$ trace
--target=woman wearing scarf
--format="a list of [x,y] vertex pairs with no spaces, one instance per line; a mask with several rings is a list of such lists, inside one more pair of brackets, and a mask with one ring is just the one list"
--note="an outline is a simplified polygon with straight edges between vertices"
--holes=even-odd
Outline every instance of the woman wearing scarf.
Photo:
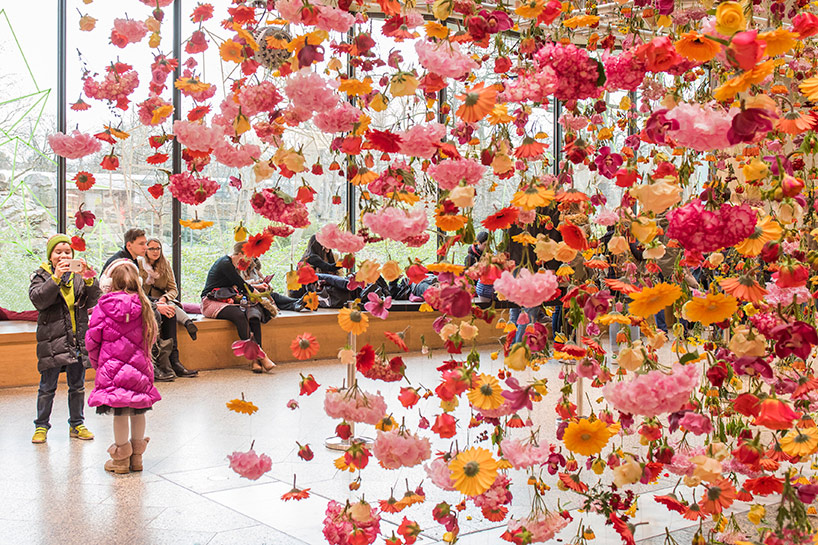
[[94,439],[94,435],[84,426],[84,384],[88,358],[84,340],[88,325],[88,310],[96,304],[101,292],[95,276],[83,259],[78,259],[82,270],[75,274],[69,270],[74,254],[69,237],[63,234],[57,234],[48,239],[46,253],[47,259],[31,276],[29,295],[34,306],[39,311],[36,335],[37,343],[38,369],[41,375],[37,403],[37,415],[32,443],[45,443],[48,430],[51,411],[60,373],[65,371],[68,385],[69,429],[70,437],[86,440]]

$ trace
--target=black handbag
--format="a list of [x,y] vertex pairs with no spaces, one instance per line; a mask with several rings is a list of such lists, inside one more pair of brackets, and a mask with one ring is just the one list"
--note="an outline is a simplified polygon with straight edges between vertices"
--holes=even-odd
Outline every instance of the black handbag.
[[231,287],[222,287],[220,288],[215,288],[207,294],[207,298],[213,300],[221,302],[227,302],[234,303],[239,296],[240,298],[240,293],[235,289]]

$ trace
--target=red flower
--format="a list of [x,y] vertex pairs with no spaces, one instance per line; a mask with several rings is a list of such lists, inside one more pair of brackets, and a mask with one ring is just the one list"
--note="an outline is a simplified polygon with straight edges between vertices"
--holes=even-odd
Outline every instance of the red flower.
[[303,185],[298,188],[295,199],[299,201],[304,204],[306,204],[314,201],[314,196],[317,192],[313,188],[308,186]]
[[312,165],[311,172],[315,175],[320,175],[324,174],[323,167],[320,163],[315,163],[317,164]]
[[609,519],[614,529],[620,536],[625,545],[635,545],[635,542],[631,526],[625,521],[619,518],[616,513],[610,513]]
[[375,353],[374,349],[370,344],[366,344],[356,355],[356,369],[362,373],[369,371],[374,366],[375,358]]
[[78,252],[82,252],[86,250],[86,243],[84,238],[77,236],[72,236],[70,245],[73,250]]
[[509,228],[517,219],[519,214],[519,208],[515,207],[506,207],[488,216],[482,223],[485,228],[492,231]]
[[300,387],[300,391],[299,395],[306,395],[308,396],[315,392],[318,388],[320,386],[315,379],[312,374],[308,374],[305,378],[302,374],[301,376]]
[[147,163],[154,165],[161,164],[167,161],[169,157],[167,154],[161,153],[157,153],[150,156],[146,159]]
[[687,508],[684,504],[678,501],[674,495],[663,495],[661,496],[654,496],[654,500],[659,503],[665,506],[670,510],[676,512],[680,514],[684,514]]
[[563,241],[570,247],[576,250],[583,251],[589,248],[587,239],[581,228],[570,223],[561,223],[558,228],[563,238]]
[[302,445],[299,443],[297,443],[299,447],[298,454],[299,457],[306,461],[313,460],[314,454],[309,445]]
[[188,112],[187,117],[188,121],[197,121],[203,118],[210,110],[210,105],[204,105],[202,106],[197,106],[193,108]]
[[255,9],[251,6],[241,5],[243,6],[232,7],[227,10],[229,14],[232,18],[233,22],[242,26],[256,22]]
[[565,473],[559,473],[558,476],[563,485],[564,485],[569,489],[575,492],[579,493],[583,493],[588,490],[588,486],[580,481],[578,475],[573,475]]
[[317,275],[314,270],[310,265],[305,265],[301,266],[298,270],[298,282],[303,285],[307,285],[318,281]]
[[618,170],[615,174],[616,180],[616,185],[619,187],[628,188],[634,185],[638,178],[638,172],[634,170],[628,169],[623,169]]
[[151,148],[156,149],[160,148],[163,145],[172,139],[173,135],[168,135],[164,134],[162,135],[156,135],[149,137],[148,141]]
[[359,136],[352,136],[344,138],[342,142],[340,150],[343,153],[349,155],[356,155],[360,154],[362,142],[362,138]]
[[344,455],[344,461],[348,466],[352,466],[358,469],[364,469],[368,464],[368,460],[371,454],[370,452],[362,442],[354,441],[350,447],[346,451]]
[[265,231],[251,236],[244,245],[243,250],[244,255],[251,259],[258,257],[268,251],[273,240],[273,236]]
[[77,229],[83,229],[86,225],[90,227],[94,226],[95,219],[95,215],[91,212],[82,210],[84,203],[81,203],[79,208],[75,215],[75,224]]
[[78,189],[81,191],[85,191],[91,188],[95,183],[95,177],[91,173],[84,171],[80,171],[74,176],[73,180],[76,184]]
[[[292,354],[299,360],[306,360],[314,357],[319,351],[320,347],[315,337],[309,333],[305,332],[294,339],[291,344],[290,347]],[[303,379],[302,381],[302,395],[303,393]],[[313,377],[310,374],[308,378]]]
[[405,273],[408,279],[413,283],[418,283],[422,281],[426,276],[428,272],[427,268],[421,264],[416,263],[407,268],[406,273]]
[[508,513],[508,508],[504,506],[500,506],[499,508],[490,508],[484,505],[481,509],[484,517],[488,520],[494,522],[499,522],[505,519]]
[[231,347],[235,355],[240,357],[242,356],[251,361],[265,357],[266,355],[259,345],[251,338],[249,339],[236,341],[232,343]]
[[768,429],[779,430],[786,430],[791,428],[794,421],[800,418],[801,414],[792,410],[789,405],[777,399],[769,398],[761,402],[760,411],[754,422],[754,425],[767,427]]
[[91,106],[87,103],[83,101],[81,97],[80,97],[77,102],[72,104],[70,107],[71,110],[76,111],[83,111],[88,110]]
[[100,166],[105,170],[112,171],[116,170],[119,166],[119,161],[118,157],[113,154],[113,151],[110,155],[106,155],[101,161]]
[[780,494],[783,490],[783,481],[775,476],[764,476],[756,478],[748,479],[744,484],[744,488],[748,491],[754,494],[764,496],[772,494]]
[[403,338],[402,334],[385,331],[384,334],[386,338],[395,344],[399,348],[405,352],[408,352],[408,347],[405,342]]
[[405,541],[406,545],[411,545],[415,543],[421,531],[421,529],[417,523],[404,517],[397,531],[397,533],[401,535]]
[[148,188],[148,192],[150,193],[153,198],[158,199],[163,195],[164,191],[164,185],[157,183]]
[[453,437],[456,433],[456,422],[453,416],[446,413],[444,413],[437,416],[434,424],[432,427],[432,431],[439,435],[443,439]]
[[369,130],[366,134],[367,139],[366,148],[379,150],[388,153],[397,153],[400,149],[401,137],[388,131]]
[[410,387],[401,387],[400,392],[398,399],[405,408],[410,408],[414,406],[420,399],[417,389]]
[[350,424],[345,421],[343,421],[337,425],[335,429],[335,433],[340,439],[345,440],[349,439],[351,436],[351,428]]
[[196,23],[200,23],[209,19],[213,16],[213,6],[210,4],[199,4],[193,11],[191,15],[191,20]]
[[733,402],[733,407],[735,411],[745,416],[749,416],[758,417],[761,407],[759,398],[752,394],[748,393],[743,393],[736,397],[736,398]]

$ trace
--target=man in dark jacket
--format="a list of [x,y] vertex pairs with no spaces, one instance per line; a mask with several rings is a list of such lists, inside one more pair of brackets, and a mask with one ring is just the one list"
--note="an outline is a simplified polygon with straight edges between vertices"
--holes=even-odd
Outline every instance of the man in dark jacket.
[[147,249],[147,240],[145,231],[137,228],[133,228],[126,231],[124,237],[124,247],[114,254],[108,259],[103,267],[102,272],[104,273],[111,263],[116,260],[125,258],[130,260],[139,267],[137,258],[145,256]]

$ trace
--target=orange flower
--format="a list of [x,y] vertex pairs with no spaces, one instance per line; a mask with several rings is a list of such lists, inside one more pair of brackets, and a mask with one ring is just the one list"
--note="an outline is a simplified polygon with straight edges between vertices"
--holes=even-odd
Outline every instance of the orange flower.
[[618,279],[605,279],[604,281],[607,286],[611,289],[615,291],[619,291],[625,294],[629,294],[637,292],[641,290],[635,286]]
[[723,479],[718,481],[709,487],[699,503],[702,512],[709,514],[716,514],[720,513],[734,502],[737,492],[731,481],[727,479]]
[[237,63],[241,63],[244,61],[243,50],[243,46],[232,40],[227,40],[222,43],[219,49],[221,58],[226,61],[231,61]]
[[318,353],[320,346],[315,337],[309,333],[305,332],[294,339],[290,346],[293,355],[299,360],[305,360],[313,358]]
[[408,352],[408,347],[405,342],[403,337],[403,333],[395,333],[388,331],[384,332],[385,337],[396,345],[405,352]]
[[74,176],[73,180],[76,184],[78,189],[81,191],[85,191],[91,188],[95,183],[95,177],[89,172],[84,171],[80,171]]
[[507,229],[516,221],[519,214],[519,208],[515,207],[506,207],[490,215],[482,222],[484,227],[492,232],[500,229]]
[[483,81],[467,91],[465,95],[457,95],[458,99],[464,102],[458,109],[456,113],[464,122],[471,123],[479,121],[491,112],[495,104],[498,91],[492,86],[485,88]]
[[592,259],[585,262],[584,265],[587,268],[605,270],[609,268],[609,263],[603,259]]
[[720,281],[719,284],[725,292],[739,299],[753,303],[760,302],[767,293],[767,290],[763,288],[754,280],[745,276],[737,278],[727,278]]
[[590,200],[587,194],[574,189],[569,190],[556,195],[555,200],[561,203],[578,203],[587,202]]
[[251,236],[244,245],[242,249],[245,256],[251,259],[258,257],[268,251],[273,240],[273,236],[269,233],[263,231],[263,232]]
[[294,488],[288,492],[282,495],[281,499],[285,501],[294,500],[296,501],[308,498],[310,497],[309,488],[302,489]]
[[559,478],[561,483],[571,490],[578,493],[583,493],[588,490],[588,486],[580,481],[578,475],[571,475],[564,473],[559,473]]
[[358,186],[362,185],[366,185],[378,178],[378,174],[372,171],[365,167],[361,167],[358,171],[354,177],[349,181],[354,185]]
[[302,301],[305,307],[312,311],[316,311],[319,304],[318,297],[316,292],[309,292],[302,297]]
[[258,411],[258,407],[251,402],[245,400],[243,392],[241,395],[241,399],[234,399],[226,403],[227,408],[232,411],[243,414],[251,415]]
[[395,498],[393,493],[388,500],[379,500],[379,506],[381,511],[387,513],[398,513],[408,506],[401,500],[401,502]]
[[709,39],[705,36],[694,31],[691,31],[684,34],[674,44],[679,54],[690,60],[701,62],[706,62],[714,58],[720,52],[721,48],[717,42]]
[[454,215],[442,214],[436,216],[435,223],[437,227],[444,231],[456,231],[462,228],[469,219],[464,215]]
[[776,120],[775,127],[782,132],[794,135],[804,132],[812,126],[814,119],[810,113],[802,114],[795,111],[791,111]]

